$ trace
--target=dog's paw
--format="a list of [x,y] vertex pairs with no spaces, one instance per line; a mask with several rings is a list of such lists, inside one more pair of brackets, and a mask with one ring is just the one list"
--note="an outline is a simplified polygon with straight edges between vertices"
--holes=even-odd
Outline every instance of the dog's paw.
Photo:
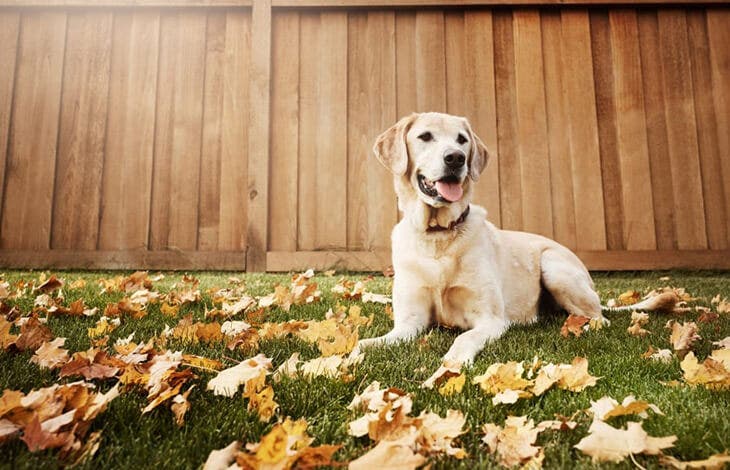
[[599,330],[605,327],[610,327],[611,323],[610,320],[604,317],[599,318],[594,318],[584,325],[583,328],[584,331],[593,330]]

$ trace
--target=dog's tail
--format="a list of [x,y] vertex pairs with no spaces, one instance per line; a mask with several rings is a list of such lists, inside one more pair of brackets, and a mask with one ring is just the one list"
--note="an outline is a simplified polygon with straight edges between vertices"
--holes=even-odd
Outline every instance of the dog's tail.
[[612,312],[621,311],[632,311],[639,310],[665,312],[669,312],[673,311],[675,307],[680,300],[676,293],[670,291],[649,297],[637,303],[625,306],[616,307],[604,306],[602,304],[602,309]]

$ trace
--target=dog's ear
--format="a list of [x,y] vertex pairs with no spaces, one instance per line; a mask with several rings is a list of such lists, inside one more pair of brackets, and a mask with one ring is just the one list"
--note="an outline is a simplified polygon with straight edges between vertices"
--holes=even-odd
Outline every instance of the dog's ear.
[[478,181],[481,173],[486,167],[491,156],[486,146],[478,136],[473,131],[471,126],[467,120],[467,126],[471,139],[472,144],[471,147],[469,174],[470,178],[474,181]]
[[416,112],[401,119],[395,124],[387,130],[378,136],[374,145],[373,151],[378,160],[387,168],[396,175],[401,176],[406,173],[408,165],[408,153],[406,141],[406,136],[408,131],[418,115]]

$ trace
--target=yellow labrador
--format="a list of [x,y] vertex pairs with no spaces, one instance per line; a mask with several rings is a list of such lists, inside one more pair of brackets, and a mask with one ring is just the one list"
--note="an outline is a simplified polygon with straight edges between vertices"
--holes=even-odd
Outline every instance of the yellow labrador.
[[[546,289],[558,304],[570,313],[604,321],[600,301],[586,267],[569,249],[545,237],[533,234],[499,229],[486,220],[486,209],[469,203],[474,186],[490,157],[487,149],[465,118],[438,113],[420,113],[405,117],[378,137],[374,147],[375,157],[393,173],[399,208],[404,216],[392,231],[392,260],[395,274],[393,288],[394,329],[383,336],[359,341],[355,354],[365,347],[411,338],[435,322],[464,329],[444,356],[444,364],[455,367],[470,363],[489,341],[498,338],[513,323],[529,323],[536,319],[541,292]],[[656,306],[643,303],[632,307],[649,309]]]

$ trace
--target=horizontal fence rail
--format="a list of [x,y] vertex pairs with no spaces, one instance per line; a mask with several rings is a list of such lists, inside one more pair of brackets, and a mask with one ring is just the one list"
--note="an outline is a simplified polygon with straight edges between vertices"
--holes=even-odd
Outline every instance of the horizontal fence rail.
[[730,8],[726,2],[491,1],[247,0],[0,0],[0,249],[0,267],[206,269],[287,271],[312,267],[373,271],[389,266],[389,233],[399,216],[390,175],[369,154],[375,137],[399,118],[414,111],[439,111],[466,116],[495,156],[477,186],[475,201],[488,209],[489,219],[500,227],[544,234],[575,250],[591,269],[730,268]]

